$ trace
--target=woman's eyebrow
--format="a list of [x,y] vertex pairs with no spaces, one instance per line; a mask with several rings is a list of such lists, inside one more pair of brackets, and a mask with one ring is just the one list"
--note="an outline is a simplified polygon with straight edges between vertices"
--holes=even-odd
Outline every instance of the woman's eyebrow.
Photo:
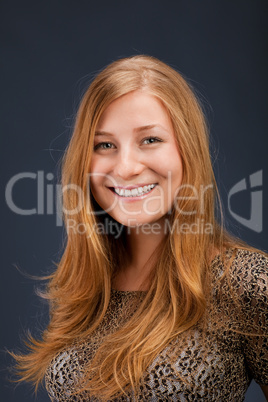
[[[148,131],[155,128],[160,128],[162,130],[167,131],[164,127],[158,124],[150,124],[152,125],[147,125],[138,127],[133,129],[134,132],[138,133],[144,131]],[[96,130],[95,135],[96,136],[106,135],[107,136],[112,136],[115,135],[111,133],[106,131],[100,130]]]
[[113,136],[113,134],[105,131],[100,130],[96,130],[98,131],[95,131],[95,136],[99,136],[104,135],[109,136]]
[[160,128],[165,130],[164,127],[160,126],[162,125],[156,124],[150,124],[152,125],[147,125],[135,128],[133,131],[136,132],[138,132],[150,130],[156,128]]

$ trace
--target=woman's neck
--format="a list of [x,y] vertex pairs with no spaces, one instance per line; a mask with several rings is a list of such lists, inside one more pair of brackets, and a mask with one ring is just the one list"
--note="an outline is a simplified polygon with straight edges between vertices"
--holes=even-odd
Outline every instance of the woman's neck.
[[116,276],[114,283],[114,287],[119,290],[147,290],[143,288],[148,286],[148,282],[146,285],[146,280],[156,260],[156,251],[165,236],[163,222],[159,222],[159,225],[150,225],[148,224],[133,228],[128,228],[127,232],[127,245],[128,261],[127,265],[120,270]]

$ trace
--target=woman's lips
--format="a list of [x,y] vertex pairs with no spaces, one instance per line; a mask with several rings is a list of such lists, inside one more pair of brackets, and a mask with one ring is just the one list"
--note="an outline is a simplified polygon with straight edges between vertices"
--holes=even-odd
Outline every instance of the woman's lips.
[[145,183],[141,183],[130,185],[125,186],[119,185],[111,187],[108,188],[113,188],[113,189],[115,188],[129,190],[137,188],[142,187],[153,185],[157,185],[158,183],[153,182],[149,182],[149,181]]

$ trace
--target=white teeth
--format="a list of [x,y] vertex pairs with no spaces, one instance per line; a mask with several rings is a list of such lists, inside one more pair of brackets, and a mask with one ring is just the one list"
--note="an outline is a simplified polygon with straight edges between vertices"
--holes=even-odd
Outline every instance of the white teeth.
[[126,197],[133,197],[143,195],[150,191],[152,189],[157,185],[155,184],[151,184],[151,185],[140,187],[132,189],[131,190],[127,189],[114,188],[114,190],[119,196]]
[[132,189],[131,192],[131,196],[137,196],[138,194],[138,189],[136,188],[134,189]]

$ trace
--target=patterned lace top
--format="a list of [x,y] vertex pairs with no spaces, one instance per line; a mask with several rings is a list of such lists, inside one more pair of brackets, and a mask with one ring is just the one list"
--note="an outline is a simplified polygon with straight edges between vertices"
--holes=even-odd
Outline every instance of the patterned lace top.
[[[268,258],[259,253],[238,249],[227,275],[223,275],[223,267],[220,257],[216,256],[210,265],[213,276],[211,295],[208,299],[207,315],[208,321],[205,327],[199,323],[170,343],[155,359],[144,373],[137,400],[142,401],[233,401],[242,401],[252,378],[261,385],[268,385]],[[56,355],[49,366],[45,375],[46,388],[52,401],[97,401],[88,392],[72,395],[75,383],[83,376],[83,372],[105,335],[114,331],[123,324],[129,315],[129,306],[133,305],[133,299],[142,293],[112,290],[110,304],[103,323],[87,341],[74,343]],[[123,396],[113,401],[135,401],[131,392],[128,397]],[[233,249],[227,249],[226,254],[227,258],[231,257]],[[229,292],[230,284],[233,291]]]

